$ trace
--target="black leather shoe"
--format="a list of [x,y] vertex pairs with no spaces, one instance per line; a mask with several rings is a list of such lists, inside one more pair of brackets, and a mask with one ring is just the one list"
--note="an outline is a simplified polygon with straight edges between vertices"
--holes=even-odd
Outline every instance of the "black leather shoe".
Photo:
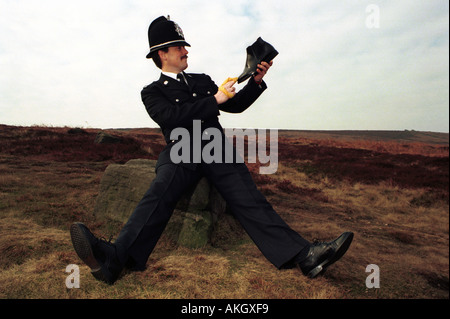
[[268,63],[272,61],[278,54],[278,52],[273,46],[266,42],[260,37],[250,46],[246,48],[247,54],[246,64],[243,72],[238,78],[238,83],[243,82],[255,73],[257,69],[257,65],[263,61]]
[[306,257],[303,261],[298,264],[304,275],[308,276],[309,278],[313,278],[317,276],[325,271],[327,267],[334,263],[342,257],[348,249],[352,241],[354,233],[350,232],[345,232],[335,240],[331,242],[320,243],[316,243],[312,244]]
[[96,238],[83,223],[73,223],[70,228],[71,239],[75,250],[77,254],[83,262],[91,268],[91,272],[94,277],[109,284],[113,284],[119,276],[123,268],[118,260],[115,246],[110,242],[104,241],[106,240]]

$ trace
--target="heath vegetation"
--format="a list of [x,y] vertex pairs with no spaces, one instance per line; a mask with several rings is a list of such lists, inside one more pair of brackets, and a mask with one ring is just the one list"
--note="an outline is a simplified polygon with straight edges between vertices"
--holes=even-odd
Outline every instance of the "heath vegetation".
[[[109,286],[94,279],[73,251],[68,230],[73,221],[84,221],[98,235],[107,238],[117,236],[122,224],[97,219],[92,215],[102,174],[109,164],[122,163],[135,158],[155,159],[165,144],[159,129],[106,130],[121,138],[119,143],[97,144],[93,142],[99,130],[46,127],[19,127],[0,125],[0,298],[275,298],[280,299],[315,298],[432,298],[449,298],[449,161],[448,134],[407,131],[401,132],[341,132],[279,131],[278,170],[274,175],[259,175],[259,163],[249,163],[249,168],[259,188],[289,225],[309,240],[329,241],[347,229],[355,233],[354,241],[347,254],[321,277],[310,281],[296,269],[278,271],[268,262],[245,234],[237,241],[219,241],[200,249],[180,248],[170,236],[163,235],[143,272],[126,272],[115,285]],[[68,289],[64,283],[68,274],[64,271],[69,263],[80,266],[80,288]],[[366,267],[374,263],[380,268],[380,288],[366,288]]]

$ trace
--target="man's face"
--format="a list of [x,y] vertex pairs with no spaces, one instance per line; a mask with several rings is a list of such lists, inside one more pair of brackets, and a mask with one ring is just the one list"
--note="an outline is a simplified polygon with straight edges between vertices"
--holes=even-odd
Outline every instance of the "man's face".
[[188,67],[187,58],[188,51],[186,50],[184,46],[175,46],[168,48],[168,52],[159,51],[162,63],[162,71],[170,72],[179,73],[186,69]]

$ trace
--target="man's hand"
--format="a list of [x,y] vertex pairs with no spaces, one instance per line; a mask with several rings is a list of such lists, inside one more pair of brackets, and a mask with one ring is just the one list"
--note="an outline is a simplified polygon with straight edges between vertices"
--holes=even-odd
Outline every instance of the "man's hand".
[[273,63],[273,61],[272,61],[269,63],[268,63],[264,61],[260,63],[262,64],[258,64],[257,67],[256,75],[254,75],[254,80],[258,83],[262,82],[263,77],[264,77]]
[[218,92],[213,96],[216,98],[217,104],[221,104],[224,103],[234,96],[236,94],[235,91],[235,87],[232,86],[237,82],[235,81],[229,81],[223,85],[223,88],[229,93],[228,95],[226,94],[220,90],[218,90]]

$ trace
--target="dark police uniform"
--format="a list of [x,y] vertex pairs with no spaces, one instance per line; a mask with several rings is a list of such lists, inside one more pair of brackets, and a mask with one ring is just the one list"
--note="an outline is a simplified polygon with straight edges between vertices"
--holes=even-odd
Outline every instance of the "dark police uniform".
[[[181,82],[163,73],[159,80],[144,88],[141,93],[143,102],[150,116],[161,128],[167,144],[158,159],[155,178],[120,233],[114,244],[97,238],[83,223],[72,223],[70,230],[72,242],[79,257],[89,266],[94,277],[110,284],[115,282],[124,266],[137,270],[143,270],[149,257],[168,222],[181,195],[205,176],[222,195],[234,215],[266,258],[278,268],[285,268],[298,265],[305,275],[314,278],[345,254],[353,238],[353,232],[346,232],[332,242],[311,244],[288,226],[273,209],[256,187],[247,168],[242,159],[234,156],[235,150],[228,141],[218,120],[220,112],[240,113],[248,108],[266,88],[266,83],[257,84],[254,79],[250,79],[246,86],[225,103],[218,105],[214,96],[219,89],[209,76],[202,74],[191,74],[179,73]],[[148,30],[150,50],[146,57],[154,59],[157,66],[163,70],[158,52],[174,46],[189,46],[179,25],[162,15],[151,23]],[[256,63],[274,57],[278,52],[259,38],[247,51],[246,67],[237,82],[242,82],[255,72]],[[215,147],[209,146],[211,137]]]
[[[194,137],[193,120],[201,122],[201,134],[208,134],[208,129],[213,128],[220,130],[222,143],[229,143],[218,120],[221,112],[240,113],[247,109],[261,94],[267,88],[265,83],[257,84],[252,78],[233,98],[218,106],[214,96],[218,90],[217,85],[206,74],[185,74],[188,85],[162,74],[159,80],[144,88],[141,93],[142,99],[149,115],[161,128],[167,145],[159,156],[156,169],[156,177],[152,182],[150,187],[134,211],[115,242],[122,256],[137,269],[144,268],[147,260],[169,220],[178,200],[185,191],[204,176],[212,183],[221,194],[234,215],[266,258],[278,268],[286,267],[305,248],[310,248],[310,243],[289,227],[272,208],[265,198],[257,189],[245,164],[240,162],[226,163],[222,161],[207,163],[202,160],[198,163],[192,162],[192,153],[189,161],[174,164],[170,155],[170,149],[180,141],[171,138],[172,130],[183,127]],[[202,148],[209,141],[205,138],[202,142]]]

